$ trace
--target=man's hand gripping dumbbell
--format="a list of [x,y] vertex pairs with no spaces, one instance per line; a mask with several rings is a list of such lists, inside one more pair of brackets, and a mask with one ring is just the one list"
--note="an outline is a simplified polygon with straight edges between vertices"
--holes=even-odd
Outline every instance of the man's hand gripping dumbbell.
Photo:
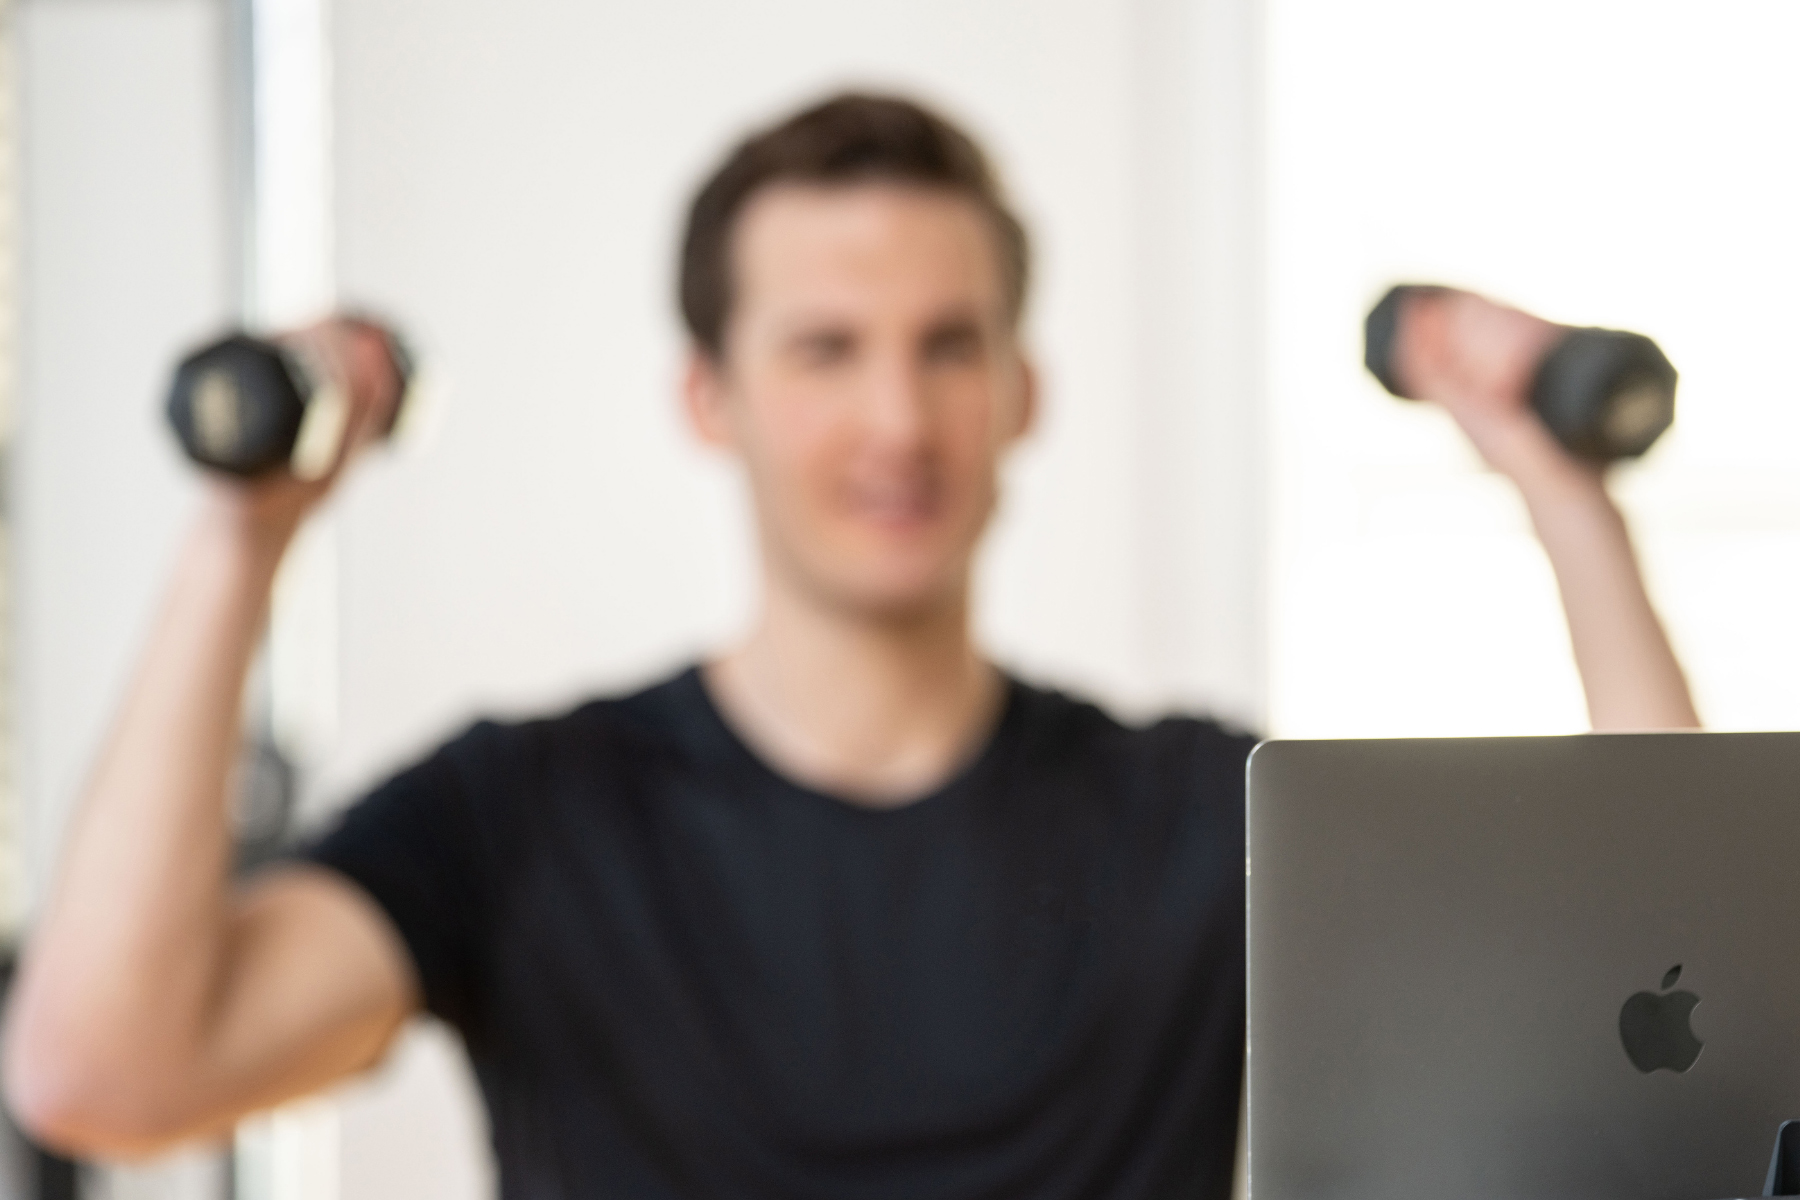
[[196,463],[218,473],[266,482],[285,476],[296,482],[327,485],[356,447],[391,433],[399,420],[415,372],[412,355],[396,332],[384,324],[362,315],[336,315],[303,328],[266,339],[235,333],[191,352],[178,364],[167,401],[167,416],[185,452]]
[[[1394,396],[1443,402],[1473,436],[1527,428],[1550,432],[1572,455],[1598,463],[1638,457],[1648,450],[1673,421],[1677,372],[1655,342],[1641,334],[1609,329],[1562,326],[1461,289],[1417,284],[1392,287],[1366,320],[1365,364]],[[1477,446],[1491,460],[1506,449],[1477,436]],[[1536,422],[1515,422],[1521,403],[1538,417]]]

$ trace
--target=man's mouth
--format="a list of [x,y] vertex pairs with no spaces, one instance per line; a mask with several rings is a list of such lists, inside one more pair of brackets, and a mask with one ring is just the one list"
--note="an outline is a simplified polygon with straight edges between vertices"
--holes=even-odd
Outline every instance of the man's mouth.
[[912,526],[928,522],[936,518],[941,508],[939,489],[928,482],[918,482],[851,485],[845,492],[849,509],[858,519],[886,526]]

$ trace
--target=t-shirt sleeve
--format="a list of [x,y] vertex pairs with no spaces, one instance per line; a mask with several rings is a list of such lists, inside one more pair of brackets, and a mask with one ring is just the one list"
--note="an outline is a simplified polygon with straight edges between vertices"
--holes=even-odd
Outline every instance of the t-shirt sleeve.
[[426,1010],[465,1030],[478,1018],[480,960],[492,863],[474,793],[470,756],[492,757],[497,727],[482,722],[422,761],[393,776],[346,810],[335,825],[296,852],[296,858],[337,871],[365,891],[388,915],[406,946],[415,967]]

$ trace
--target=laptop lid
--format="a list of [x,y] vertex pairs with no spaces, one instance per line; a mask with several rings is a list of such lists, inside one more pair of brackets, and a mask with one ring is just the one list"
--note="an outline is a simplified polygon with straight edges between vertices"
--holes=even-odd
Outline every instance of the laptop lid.
[[1252,1200],[1462,1198],[1489,1200],[1681,1200],[1760,1195],[1777,1126],[1800,1107],[1800,734],[1692,734],[1268,743],[1254,753],[1249,770],[1249,1182]]

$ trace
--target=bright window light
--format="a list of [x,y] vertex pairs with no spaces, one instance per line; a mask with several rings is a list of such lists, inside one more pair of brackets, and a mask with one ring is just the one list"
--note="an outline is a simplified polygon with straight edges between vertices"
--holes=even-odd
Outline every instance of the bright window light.
[[1707,5],[1589,0],[1470,6],[1423,0],[1272,0],[1268,8],[1270,333],[1274,510],[1271,726],[1286,737],[1555,733],[1585,728],[1585,715],[1551,574],[1508,483],[1483,471],[1446,416],[1389,398],[1361,369],[1361,315],[1391,281],[1429,281],[1474,288],[1563,322],[1638,330],[1658,339],[1681,373],[1676,426],[1642,463],[1617,471],[1613,482],[1704,717],[1713,728],[1800,728],[1800,337],[1800,73],[1793,69],[1800,10],[1791,0],[1749,0]]

